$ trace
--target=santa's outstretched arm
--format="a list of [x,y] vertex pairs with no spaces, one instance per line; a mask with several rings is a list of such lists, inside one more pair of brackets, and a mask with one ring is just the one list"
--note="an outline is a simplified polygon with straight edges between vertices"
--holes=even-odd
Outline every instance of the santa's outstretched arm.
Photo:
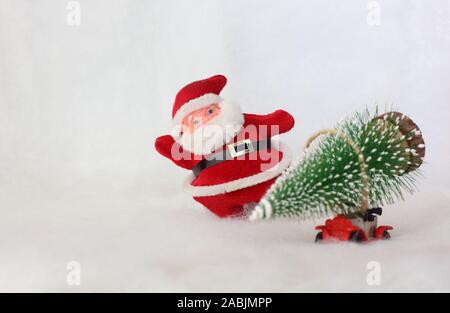
[[190,170],[192,170],[202,159],[189,152],[185,150],[174,140],[172,136],[168,135],[158,137],[155,141],[155,147],[158,152],[165,157],[171,160],[172,162],[181,167]]
[[[268,137],[270,137],[287,132],[293,128],[295,123],[293,116],[289,113],[283,110],[278,110],[272,113],[264,115],[248,114],[244,114],[245,118],[245,124],[249,125],[262,126],[266,126],[268,133]],[[277,127],[271,127],[273,126],[279,126]]]

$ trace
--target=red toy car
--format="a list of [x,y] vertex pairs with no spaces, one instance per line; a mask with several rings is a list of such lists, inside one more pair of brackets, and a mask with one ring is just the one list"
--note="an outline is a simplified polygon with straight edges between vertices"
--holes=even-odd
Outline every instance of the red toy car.
[[381,216],[382,212],[382,208],[375,208],[367,210],[363,217],[349,218],[343,215],[339,215],[332,219],[328,219],[325,223],[325,225],[318,226],[314,229],[320,230],[316,237],[316,242],[319,242],[331,240],[349,241],[356,242],[362,242],[370,240],[386,240],[391,238],[389,231],[394,228],[390,226],[377,226],[377,215]]

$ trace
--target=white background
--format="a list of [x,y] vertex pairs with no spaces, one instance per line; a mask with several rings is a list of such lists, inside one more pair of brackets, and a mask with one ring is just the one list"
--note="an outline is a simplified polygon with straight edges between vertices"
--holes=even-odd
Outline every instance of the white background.
[[[380,0],[381,12],[379,27],[367,24],[369,1],[250,1],[217,1],[209,0],[169,1],[81,0],[81,26],[67,26],[67,1],[0,0],[0,291],[418,291],[450,291],[450,181],[449,177],[450,63],[450,2],[445,0],[423,1]],[[395,226],[392,241],[358,246],[348,244],[314,245],[314,225],[324,221],[302,222],[284,220],[252,224],[246,221],[220,220],[202,208],[182,192],[181,185],[186,173],[156,153],[152,145],[155,138],[170,131],[172,101],[177,91],[186,84],[219,73],[225,74],[230,80],[222,95],[240,103],[245,112],[264,114],[282,108],[292,113],[297,121],[295,129],[283,138],[299,153],[307,137],[320,128],[329,127],[352,111],[377,104],[393,104],[412,117],[422,128],[428,146],[421,192],[387,208],[380,222]],[[369,286],[366,281],[368,261],[378,261],[381,266],[381,286]],[[81,266],[81,286],[68,286],[66,263],[76,260]]]

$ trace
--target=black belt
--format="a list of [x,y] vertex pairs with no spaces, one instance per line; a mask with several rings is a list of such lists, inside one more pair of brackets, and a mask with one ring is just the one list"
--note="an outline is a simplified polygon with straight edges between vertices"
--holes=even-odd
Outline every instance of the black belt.
[[206,156],[205,159],[198,163],[192,170],[196,178],[204,170],[212,166],[220,163],[224,161],[233,159],[240,156],[256,151],[271,149],[271,140],[269,139],[258,141],[253,142],[248,139],[234,143],[226,145],[226,149],[214,154]]

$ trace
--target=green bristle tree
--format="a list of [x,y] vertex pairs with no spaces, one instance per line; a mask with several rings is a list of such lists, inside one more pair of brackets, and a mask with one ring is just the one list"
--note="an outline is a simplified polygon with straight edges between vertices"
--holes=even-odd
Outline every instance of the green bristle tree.
[[351,215],[365,212],[362,203],[371,207],[394,203],[397,198],[403,198],[403,191],[412,193],[415,189],[415,184],[420,173],[416,170],[422,163],[425,152],[425,147],[420,130],[409,117],[397,112],[389,112],[379,116],[377,108],[376,113],[364,112],[355,114],[337,125],[334,135],[324,134],[310,149],[309,153],[290,167],[276,182],[257,206],[250,216],[251,220],[273,217],[289,217],[310,218],[333,214]]

